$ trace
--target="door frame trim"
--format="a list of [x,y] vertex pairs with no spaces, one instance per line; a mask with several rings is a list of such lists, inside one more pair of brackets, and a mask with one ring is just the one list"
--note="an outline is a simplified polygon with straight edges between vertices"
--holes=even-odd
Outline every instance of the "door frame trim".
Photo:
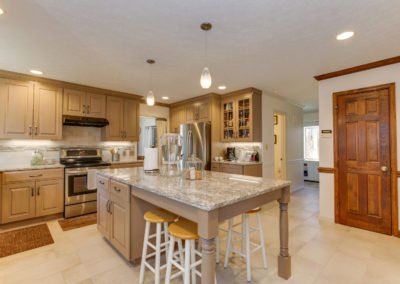
[[339,153],[338,149],[337,120],[337,104],[339,96],[349,95],[361,92],[375,91],[385,89],[389,89],[389,118],[390,150],[391,186],[392,222],[392,235],[400,237],[400,234],[398,226],[398,203],[397,180],[398,175],[397,164],[397,145],[396,122],[395,83],[393,83],[380,85],[338,92],[333,93],[333,132],[334,154],[334,186],[335,218],[335,223],[339,223],[339,200],[338,171]]

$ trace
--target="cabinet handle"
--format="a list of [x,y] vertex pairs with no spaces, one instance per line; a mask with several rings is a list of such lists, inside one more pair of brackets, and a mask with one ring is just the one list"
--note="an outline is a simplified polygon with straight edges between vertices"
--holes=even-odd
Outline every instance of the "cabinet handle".
[[40,187],[38,187],[37,190],[37,194],[39,197],[40,193]]
[[118,192],[119,192],[121,191],[122,190],[116,187],[114,187],[114,190]]
[[110,201],[109,205],[110,203],[109,208],[109,212],[112,216],[112,213],[113,215],[111,207],[112,205],[112,201]]
[[34,194],[34,187],[32,187],[31,190],[31,195],[33,198]]
[[35,126],[35,136],[39,135],[38,134],[38,126]]
[[90,107],[88,104],[86,107],[86,111],[89,115],[90,111]]
[[32,134],[32,126],[29,126],[29,136],[33,135]]
[[109,209],[110,200],[107,200],[106,209],[107,212],[109,213],[110,212]]
[[86,112],[85,107],[87,106],[83,105],[82,108],[83,106],[83,112],[85,115]]
[[44,174],[40,174],[36,175],[32,175],[28,176],[31,178],[40,177]]
[[104,185],[105,183],[103,181],[99,181],[100,184]]

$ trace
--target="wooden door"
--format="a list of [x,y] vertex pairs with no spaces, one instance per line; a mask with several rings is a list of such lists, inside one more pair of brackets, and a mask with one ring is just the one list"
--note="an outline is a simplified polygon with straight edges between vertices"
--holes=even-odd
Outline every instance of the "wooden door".
[[33,84],[28,82],[24,82],[9,80],[2,80],[0,82],[0,138],[11,138],[16,139],[31,138],[32,134],[33,120]]
[[63,114],[65,115],[78,116],[84,116],[86,113],[86,93],[81,91],[68,89],[64,89],[63,110]]
[[97,94],[87,93],[86,98],[87,116],[91,117],[100,118],[105,118],[106,116],[106,96]]
[[139,121],[138,117],[139,109],[138,110],[139,105],[136,101],[125,99],[124,102],[124,140],[131,141],[138,141],[138,137]]
[[390,153],[390,113],[389,88],[373,89],[357,90],[336,95],[337,105],[336,125],[337,129],[336,146],[336,160],[338,171],[337,181],[338,191],[338,219],[339,223],[386,234],[391,234],[391,179],[390,168],[391,164]]
[[62,88],[40,84],[35,84],[34,99],[34,112],[33,137],[36,139],[62,139]]
[[20,183],[8,184],[3,186],[2,191],[2,223],[14,222],[15,221],[23,220],[35,217],[35,182],[18,182]]
[[118,141],[123,140],[123,133],[124,105],[124,101],[122,98],[112,97],[108,96],[107,99],[107,108],[106,106],[107,111],[106,116],[109,122],[109,125],[105,127],[106,134],[104,138],[106,140],[116,140]]
[[123,255],[128,259],[130,258],[130,212],[129,203],[121,202],[114,202],[113,200],[111,208],[111,223],[110,240],[113,246]]
[[235,141],[236,137],[235,122],[235,114],[236,114],[235,110],[236,106],[234,98],[230,98],[225,100],[221,101],[222,116],[222,121],[223,125],[222,130],[222,135],[221,140],[226,142]]
[[64,182],[60,179],[53,180],[41,181],[36,182],[36,217],[50,215],[63,212],[64,208]]

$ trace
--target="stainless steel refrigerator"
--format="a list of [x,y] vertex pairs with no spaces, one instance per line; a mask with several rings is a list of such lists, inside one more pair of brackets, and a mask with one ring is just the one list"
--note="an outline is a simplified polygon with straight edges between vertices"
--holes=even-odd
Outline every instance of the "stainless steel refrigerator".
[[184,161],[189,158],[193,155],[203,161],[205,170],[211,170],[211,122],[200,122],[196,123],[180,124],[180,135],[182,136],[183,140],[182,155],[183,153],[182,160]]

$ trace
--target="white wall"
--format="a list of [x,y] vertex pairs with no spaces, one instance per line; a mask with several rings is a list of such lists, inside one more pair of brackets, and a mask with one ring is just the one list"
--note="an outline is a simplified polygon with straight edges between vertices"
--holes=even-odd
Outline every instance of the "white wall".
[[319,124],[319,112],[305,112],[307,113],[303,113],[303,125],[306,126],[314,126]]
[[286,178],[292,182],[292,191],[299,189],[304,187],[303,176],[303,110],[299,107],[291,104],[284,100],[270,95],[264,94],[262,98],[262,114],[263,136],[263,177],[274,177],[274,139],[273,116],[274,112],[282,113],[286,115],[286,156],[287,162],[286,173]]
[[[325,80],[319,82],[319,114],[320,129],[333,129],[332,94],[335,92],[367,87],[372,86],[390,83],[396,83],[396,113],[400,113],[400,83],[400,64],[395,64],[348,75]],[[334,180],[332,174],[320,174],[320,216],[334,221]],[[334,167],[334,158],[333,137],[331,138],[320,138],[320,167]],[[400,116],[397,114],[397,133],[400,133]],[[400,167],[400,151],[398,151],[398,170]],[[397,139],[397,149],[400,149],[400,139]],[[399,196],[399,205],[400,203],[400,194]]]

